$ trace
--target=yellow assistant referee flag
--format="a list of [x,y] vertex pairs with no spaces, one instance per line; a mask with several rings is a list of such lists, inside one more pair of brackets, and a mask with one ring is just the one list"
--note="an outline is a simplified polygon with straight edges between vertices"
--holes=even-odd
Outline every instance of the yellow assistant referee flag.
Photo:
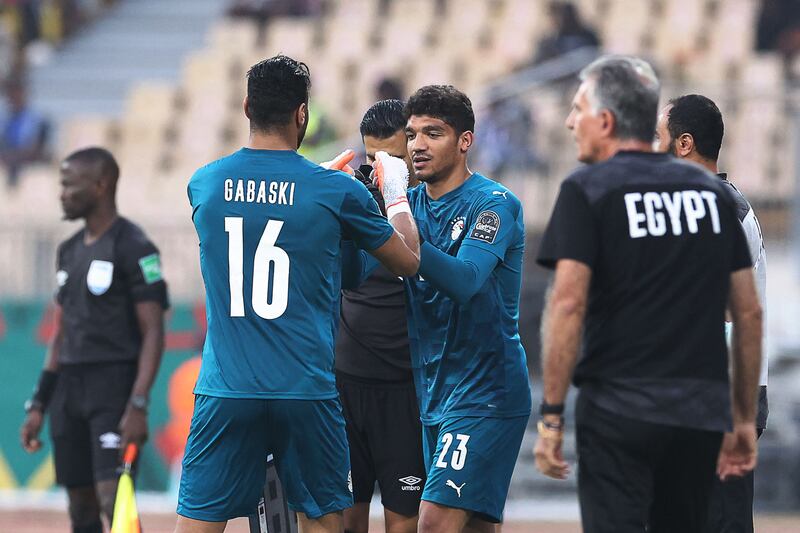
[[131,468],[138,452],[136,444],[129,444],[126,449],[123,460],[123,470],[118,483],[111,533],[140,533],[141,529],[136,504],[133,481],[131,474]]

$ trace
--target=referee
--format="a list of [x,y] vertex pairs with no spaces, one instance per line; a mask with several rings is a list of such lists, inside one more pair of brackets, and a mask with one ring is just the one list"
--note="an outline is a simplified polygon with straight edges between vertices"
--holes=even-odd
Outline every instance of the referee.
[[101,148],[89,148],[72,153],[61,164],[61,200],[65,220],[84,219],[84,228],[59,245],[57,256],[57,328],[33,396],[26,404],[27,415],[21,430],[22,445],[30,453],[41,448],[39,437],[45,411],[49,411],[57,482],[66,487],[73,533],[103,533],[101,513],[111,522],[122,452],[128,443],[142,444],[147,438],[148,396],[161,360],[164,335],[164,311],[168,306],[167,289],[160,270],[159,252],[138,226],[118,215],[115,200],[119,168],[112,154]]
[[[584,532],[703,532],[715,469],[721,477],[740,476],[754,469],[756,461],[756,402],[761,352],[761,311],[755,287],[751,258],[729,187],[703,168],[651,150],[659,101],[659,83],[651,67],[639,58],[603,57],[585,68],[566,125],[573,132],[580,161],[589,164],[572,173],[562,185],[538,255],[538,263],[556,270],[543,321],[543,367],[544,397],[535,452],[537,467],[548,476],[562,479],[569,472],[561,452],[564,421],[561,413],[571,376],[579,389],[576,412],[576,433],[579,461],[578,486]],[[724,322],[727,303],[735,327],[730,384]],[[575,366],[583,330],[583,355]]]
[[[750,204],[724,173],[719,173],[717,162],[724,134],[724,125],[721,112],[713,101],[702,95],[690,94],[672,100],[660,112],[656,130],[656,149],[698,164],[717,175],[730,190],[735,200],[737,216],[746,235],[761,306],[766,310],[766,256],[760,224]],[[753,531],[753,511],[754,477],[752,471],[741,478],[734,478],[724,482],[716,481],[713,485],[707,533],[744,533]],[[764,350],[759,384],[759,395],[756,426],[759,437],[766,427],[768,413],[767,390],[768,360]],[[761,342],[765,346],[765,334]]]
[[[416,531],[420,500],[426,476],[422,450],[422,430],[411,368],[403,281],[380,265],[374,272],[356,289],[342,291],[340,324],[337,338],[335,363],[338,388],[345,418],[351,461],[354,506],[344,511],[344,529],[350,533],[367,533],[369,526],[369,507],[376,481],[380,489],[387,533],[412,533]],[[376,103],[364,114],[360,127],[368,164],[374,162],[376,152],[383,151],[410,164],[406,143],[403,103],[398,100],[384,100]],[[373,167],[365,165],[359,171],[368,177]],[[411,171],[409,188],[418,184]]]

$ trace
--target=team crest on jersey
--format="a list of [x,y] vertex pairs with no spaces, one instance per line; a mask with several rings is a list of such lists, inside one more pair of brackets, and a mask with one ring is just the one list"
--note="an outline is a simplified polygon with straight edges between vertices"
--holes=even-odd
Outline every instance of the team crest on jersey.
[[470,234],[470,238],[491,244],[495,239],[499,230],[500,224],[499,216],[494,211],[488,210],[482,212],[478,215],[476,224]]
[[104,294],[108,289],[112,283],[114,266],[112,262],[100,260],[93,260],[89,267],[86,280],[89,291],[94,295],[98,296]]
[[452,225],[451,234],[451,239],[454,241],[458,239],[461,235],[464,229],[465,225],[465,221],[464,217],[460,216],[455,218]]

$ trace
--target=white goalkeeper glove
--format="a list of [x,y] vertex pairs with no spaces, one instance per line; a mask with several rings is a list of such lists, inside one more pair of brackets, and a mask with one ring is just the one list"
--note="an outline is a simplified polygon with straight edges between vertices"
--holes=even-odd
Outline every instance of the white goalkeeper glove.
[[394,215],[402,212],[411,213],[407,197],[407,191],[409,175],[406,163],[403,159],[391,156],[386,151],[378,151],[373,166],[375,170],[374,183],[380,190],[385,201],[387,218],[391,219]]

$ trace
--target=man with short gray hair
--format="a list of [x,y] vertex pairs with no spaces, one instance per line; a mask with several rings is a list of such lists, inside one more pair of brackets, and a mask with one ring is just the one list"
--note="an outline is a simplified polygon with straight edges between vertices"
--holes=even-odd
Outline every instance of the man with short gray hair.
[[[548,476],[564,479],[570,470],[560,451],[564,427],[563,409],[570,378],[580,390],[576,410],[576,434],[579,463],[578,483],[583,525],[585,533],[702,532],[706,517],[709,493],[716,469],[721,478],[744,475],[756,466],[755,411],[761,351],[761,310],[755,288],[749,251],[729,190],[707,170],[652,151],[660,87],[650,65],[637,58],[603,57],[585,68],[566,125],[573,133],[583,166],[564,180],[537,258],[540,265],[556,270],[543,319],[542,349],[544,393],[535,452],[537,467]],[[735,323],[730,381],[724,327],[726,305]],[[584,352],[575,366],[582,339]]]

